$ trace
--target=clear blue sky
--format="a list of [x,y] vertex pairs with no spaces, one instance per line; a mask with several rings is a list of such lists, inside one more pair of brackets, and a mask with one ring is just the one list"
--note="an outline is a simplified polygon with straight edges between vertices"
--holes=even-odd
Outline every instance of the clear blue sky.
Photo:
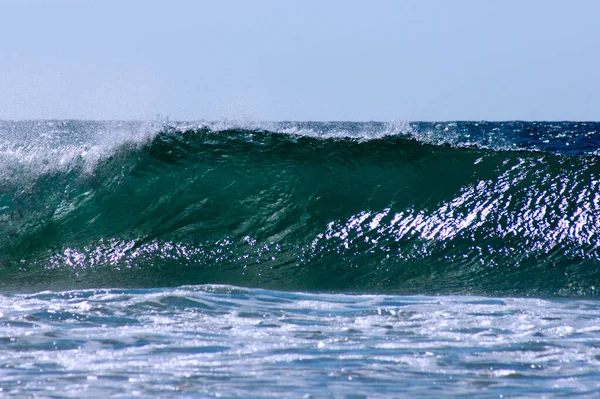
[[104,119],[148,119],[160,114],[175,119],[249,118],[255,120],[566,120],[600,120],[600,0],[392,0],[388,1],[310,0],[176,0],[172,1],[98,0],[0,0],[0,119],[65,118]]

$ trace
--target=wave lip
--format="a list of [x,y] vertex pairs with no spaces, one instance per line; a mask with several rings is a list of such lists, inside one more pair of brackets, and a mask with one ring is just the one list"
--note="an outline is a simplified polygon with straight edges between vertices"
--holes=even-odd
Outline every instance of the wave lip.
[[518,295],[597,295],[600,253],[600,168],[598,156],[597,123],[464,122],[395,124],[375,123],[262,123],[244,128],[228,122],[207,122],[158,124],[49,121],[45,122],[0,122],[0,136],[7,139],[0,146],[0,232],[0,274],[4,289],[172,286],[186,284],[219,283],[279,289],[320,291]]

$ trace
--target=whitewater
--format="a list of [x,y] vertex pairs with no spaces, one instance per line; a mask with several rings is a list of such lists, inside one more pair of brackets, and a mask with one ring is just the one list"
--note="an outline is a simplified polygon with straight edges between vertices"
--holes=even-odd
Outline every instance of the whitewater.
[[597,397],[599,387],[600,333],[600,122],[242,122],[0,121],[0,387],[2,396],[51,398],[100,397],[324,397],[363,398],[396,397]]

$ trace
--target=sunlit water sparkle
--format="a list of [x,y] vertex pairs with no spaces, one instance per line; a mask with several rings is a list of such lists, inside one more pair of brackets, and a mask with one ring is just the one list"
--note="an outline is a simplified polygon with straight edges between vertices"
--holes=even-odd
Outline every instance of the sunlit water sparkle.
[[600,122],[250,122],[0,121],[0,398],[132,398],[279,397],[288,398],[600,397]]

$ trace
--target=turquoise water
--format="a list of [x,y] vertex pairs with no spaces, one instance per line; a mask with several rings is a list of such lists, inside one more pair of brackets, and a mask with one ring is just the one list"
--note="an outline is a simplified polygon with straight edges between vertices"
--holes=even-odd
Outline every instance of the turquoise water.
[[240,123],[224,122],[160,123],[70,121],[0,122],[0,396],[53,398],[106,397],[316,397],[352,398],[417,397],[597,397],[599,388],[600,330],[598,291],[600,277],[600,124],[591,122],[303,123]]

